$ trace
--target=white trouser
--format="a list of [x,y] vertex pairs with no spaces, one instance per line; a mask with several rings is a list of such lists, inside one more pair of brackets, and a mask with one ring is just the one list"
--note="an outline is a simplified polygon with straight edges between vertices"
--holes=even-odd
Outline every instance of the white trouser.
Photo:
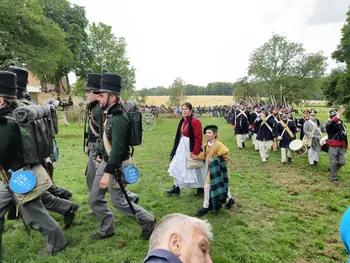
[[292,151],[288,148],[281,148],[281,162],[285,163],[288,156],[289,159],[290,158],[292,157]]
[[311,148],[309,148],[308,151],[308,156],[309,164],[314,164],[314,161],[318,162],[319,160],[319,158],[320,152],[318,152]]
[[[209,208],[210,196],[210,184],[205,183],[204,190],[204,199],[203,208]],[[228,187],[227,200],[228,202],[232,197],[232,196],[230,192],[230,190]]]
[[272,140],[268,141],[264,141],[266,140],[262,141],[259,141],[259,148],[260,154],[262,161],[264,161],[265,162],[269,156],[269,153],[271,149],[273,142]]
[[237,147],[238,146],[240,148],[244,147],[243,146],[242,144],[244,143],[247,135],[245,134],[236,134]]
[[256,151],[259,150],[259,142],[260,141],[256,140],[257,134],[253,133],[252,138],[252,144],[253,144]]

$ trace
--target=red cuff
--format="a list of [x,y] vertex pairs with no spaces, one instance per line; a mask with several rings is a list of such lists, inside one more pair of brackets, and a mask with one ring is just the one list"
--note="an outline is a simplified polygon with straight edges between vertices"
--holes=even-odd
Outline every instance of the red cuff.
[[336,124],[339,120],[340,120],[337,116],[336,114],[332,119]]

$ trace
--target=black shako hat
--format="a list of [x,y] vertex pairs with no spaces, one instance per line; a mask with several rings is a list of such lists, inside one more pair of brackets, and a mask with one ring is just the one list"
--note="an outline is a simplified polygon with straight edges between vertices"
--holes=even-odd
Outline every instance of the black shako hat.
[[117,74],[112,74],[114,73],[106,72],[108,73],[104,73],[102,76],[101,86],[99,92],[104,93],[102,92],[115,93],[121,94],[120,93],[122,86],[122,81],[121,77]]
[[204,135],[205,134],[207,130],[211,130],[215,132],[219,131],[218,130],[218,126],[214,125],[209,125],[205,126],[205,127],[203,131]]
[[82,89],[85,91],[90,91],[97,92],[99,91],[101,86],[102,74],[94,73],[89,73],[87,76],[87,84],[85,88]]
[[4,71],[0,71],[0,96],[4,96],[3,97],[16,99],[17,98],[16,94],[17,84],[17,77],[15,73]]
[[17,76],[17,88],[23,90],[27,90],[28,79],[28,75],[29,75],[28,71],[22,68],[15,66],[9,66],[8,70],[7,71],[15,73]]

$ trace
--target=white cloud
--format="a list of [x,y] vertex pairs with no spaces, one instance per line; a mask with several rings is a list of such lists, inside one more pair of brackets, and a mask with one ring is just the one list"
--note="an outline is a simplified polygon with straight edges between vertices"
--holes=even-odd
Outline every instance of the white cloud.
[[307,21],[309,24],[314,25],[334,23],[344,22],[344,15],[350,5],[350,4],[349,0],[332,0],[334,1],[326,0],[316,0],[314,6],[314,10],[312,14]]
[[[340,32],[347,8],[343,12],[342,19],[332,24],[322,24],[315,26],[311,26],[307,23],[310,16],[315,13],[315,4],[317,0],[254,0],[246,1],[224,0],[213,1],[203,0],[150,0],[146,1],[138,0],[119,1],[113,0],[72,0],[76,4],[85,6],[88,19],[95,22],[102,22],[113,26],[113,31],[117,37],[125,37],[128,44],[128,53],[132,63],[136,68],[137,90],[146,87],[169,86],[176,77],[182,77],[187,83],[203,85],[216,81],[234,81],[246,74],[249,56],[252,51],[268,40],[273,32],[287,36],[290,40],[303,43],[308,52],[316,52],[322,50],[328,58],[340,41]],[[343,0],[326,0],[332,2]]]

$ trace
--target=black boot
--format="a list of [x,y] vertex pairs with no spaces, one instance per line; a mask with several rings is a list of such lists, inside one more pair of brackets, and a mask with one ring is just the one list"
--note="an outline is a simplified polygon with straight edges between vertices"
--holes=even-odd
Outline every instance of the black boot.
[[204,188],[198,188],[196,192],[195,191],[195,196],[203,196],[204,192]]
[[2,261],[2,237],[4,225],[4,221],[5,223],[4,219],[0,219],[0,261]]
[[173,186],[170,190],[166,191],[167,193],[171,195],[175,195],[179,196],[180,194],[180,189],[177,185],[177,188],[174,184]]
[[318,161],[314,161],[314,165],[317,166],[318,166]]
[[156,226],[157,222],[156,217],[153,222],[149,222],[151,223],[143,229],[142,230],[141,238],[144,240],[149,240]]
[[245,147],[245,143],[243,141],[242,146],[244,149]]
[[204,208],[200,209],[200,210],[196,212],[195,216],[200,217],[205,215],[208,214],[209,210],[209,208]]
[[75,204],[74,203],[66,213],[65,212],[64,219],[65,229],[66,229],[70,228],[75,218],[75,215],[79,207],[79,205]]
[[228,202],[225,204],[225,208],[228,209],[230,209],[235,203],[234,199],[232,198],[230,198]]
[[291,163],[292,162],[292,158],[290,157],[288,157],[288,163]]

